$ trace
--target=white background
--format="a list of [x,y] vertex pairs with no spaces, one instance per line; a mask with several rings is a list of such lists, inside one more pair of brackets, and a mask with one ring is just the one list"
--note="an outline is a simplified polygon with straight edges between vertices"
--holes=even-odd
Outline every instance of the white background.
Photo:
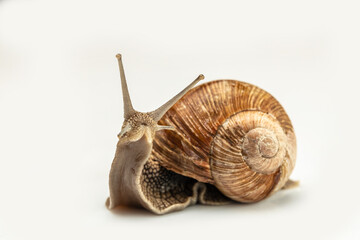
[[[0,0],[0,239],[261,239],[360,239],[359,154],[360,18],[358,1],[323,1],[317,0],[285,1],[130,1],[110,0],[100,1],[78,0],[45,1],[37,0]],[[237,204],[221,207],[193,206],[182,211],[162,216],[156,216],[144,210],[122,209],[112,213],[105,208],[105,200],[108,195],[108,175],[123,118],[121,88],[115,55],[118,51],[122,53],[131,96],[136,110],[147,111],[155,109],[191,82],[198,74],[203,73],[207,81],[222,78],[238,79],[257,85],[273,94],[284,106],[293,122],[298,140],[298,159],[292,178],[302,181],[298,189],[281,192],[259,203],[245,205]]]

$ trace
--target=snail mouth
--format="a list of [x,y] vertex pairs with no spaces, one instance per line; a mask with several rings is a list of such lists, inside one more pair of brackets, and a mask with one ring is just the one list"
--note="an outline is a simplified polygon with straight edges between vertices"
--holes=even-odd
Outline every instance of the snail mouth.
[[136,142],[145,137],[148,143],[152,143],[154,138],[155,132],[151,127],[147,126],[140,126],[139,130],[131,136],[128,140],[132,142]]
[[144,137],[146,138],[147,142],[151,143],[153,140],[154,133],[152,133],[153,131],[150,127],[146,126],[141,126],[139,127],[131,130],[122,135],[119,139],[119,144],[125,144],[123,143],[130,144],[136,142],[137,142]]

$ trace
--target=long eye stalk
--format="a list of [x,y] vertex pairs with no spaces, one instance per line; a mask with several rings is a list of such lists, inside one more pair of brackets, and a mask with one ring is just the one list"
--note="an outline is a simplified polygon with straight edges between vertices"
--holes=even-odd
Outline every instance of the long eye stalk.
[[129,93],[125,76],[122,60],[122,58],[121,54],[117,54],[116,57],[118,59],[118,63],[120,72],[121,83],[122,87],[123,98],[124,108],[124,118],[126,119],[130,117],[131,115],[135,113],[135,111],[132,105],[131,99]]
[[[148,113],[151,118],[156,122],[158,122],[167,111],[181,98],[194,86],[199,82],[199,81],[204,79],[204,75],[200,74],[196,79],[180,92],[167,102],[154,111]],[[124,118],[127,119],[137,112],[133,108],[126,80],[122,61],[122,57],[121,54],[117,54],[116,57],[118,60],[122,88],[124,107]],[[159,130],[164,129],[169,129],[170,131],[170,128],[160,127],[159,126]]]
[[199,81],[204,79],[204,75],[200,74],[196,79],[180,92],[167,102],[163,105],[154,111],[150,113],[150,115],[156,122],[159,121],[166,112],[182,97],[194,86],[199,82]]

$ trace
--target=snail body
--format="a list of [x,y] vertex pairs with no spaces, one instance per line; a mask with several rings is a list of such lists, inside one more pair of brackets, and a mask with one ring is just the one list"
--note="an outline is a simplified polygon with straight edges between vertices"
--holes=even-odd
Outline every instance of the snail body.
[[296,139],[290,119],[278,101],[267,92],[251,84],[233,80],[219,80],[206,83],[191,89],[203,76],[201,75],[180,93],[155,111],[147,113],[139,113],[132,108],[120,55],[117,55],[121,74],[124,103],[124,114],[125,120],[121,131],[114,160],[111,167],[109,185],[111,193],[106,205],[111,209],[119,205],[142,206],[157,214],[161,214],[182,209],[197,202],[213,205],[225,204],[232,201],[245,202],[257,202],[273,194],[282,188],[296,185],[289,177],[294,167],[296,158]]

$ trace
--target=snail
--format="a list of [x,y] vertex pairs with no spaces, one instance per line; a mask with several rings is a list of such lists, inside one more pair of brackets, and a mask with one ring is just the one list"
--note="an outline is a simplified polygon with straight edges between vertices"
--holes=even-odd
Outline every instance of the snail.
[[120,205],[143,207],[156,214],[162,214],[183,209],[188,206],[197,203],[212,205],[223,205],[234,201],[246,203],[257,202],[266,198],[283,188],[292,188],[298,183],[289,179],[296,161],[296,140],[292,124],[284,109],[276,99],[265,91],[251,84],[234,80],[219,80],[208,82],[193,88],[204,76],[200,75],[182,91],[156,110],[144,113],[134,110],[129,94],[122,61],[122,57],[119,53],[117,56],[120,73],[124,107],[124,122],[118,137],[117,149],[111,167],[109,178],[110,195],[106,202],[107,208],[112,209]]

